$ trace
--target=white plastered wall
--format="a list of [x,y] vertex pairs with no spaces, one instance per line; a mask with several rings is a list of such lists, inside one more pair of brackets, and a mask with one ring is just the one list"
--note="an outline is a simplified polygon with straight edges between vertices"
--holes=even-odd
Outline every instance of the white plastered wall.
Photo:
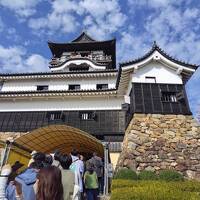
[[68,78],[64,79],[65,78],[59,79],[48,79],[44,80],[39,79],[21,80],[8,80],[3,84],[2,91],[36,91],[37,87],[37,85],[49,85],[49,90],[68,90],[68,85],[71,84],[80,84],[82,90],[95,89],[96,89],[96,84],[108,84],[108,88],[110,89],[115,88],[116,81],[116,77],[105,77],[89,78],[85,77],[87,78],[77,78],[71,79],[73,78],[67,79]]
[[52,68],[51,67],[51,71],[69,71],[69,68],[68,68],[70,64],[72,64],[79,65],[84,63],[89,65],[90,67],[89,71],[94,71],[95,69],[100,70],[105,70],[106,68],[106,66],[103,66],[95,64],[89,60],[85,59],[80,59],[76,58],[78,59],[69,61],[62,65],[58,67]]
[[121,104],[125,102],[124,101],[123,97],[111,97],[113,96],[107,97],[108,96],[101,97],[97,96],[99,97],[79,97],[57,98],[51,98],[47,99],[47,98],[30,99],[2,100],[0,102],[0,112],[5,112],[26,111],[44,111],[63,110],[67,110],[71,111],[78,110],[120,110],[121,108]]
[[153,61],[143,66],[138,67],[138,68],[132,76],[132,82],[141,82],[145,83],[146,81],[145,77],[155,77],[156,79],[156,83],[175,84],[182,84],[182,82],[181,75],[177,74],[175,70],[168,67],[163,64],[158,62]]

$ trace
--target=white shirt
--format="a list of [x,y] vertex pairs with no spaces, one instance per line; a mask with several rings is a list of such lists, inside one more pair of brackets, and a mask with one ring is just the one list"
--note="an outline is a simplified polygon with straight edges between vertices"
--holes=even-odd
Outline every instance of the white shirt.
[[83,188],[82,177],[84,173],[84,165],[83,161],[79,160],[79,158],[75,156],[71,156],[72,158],[72,165],[75,165],[75,172],[74,170],[75,176],[75,183],[77,186],[78,184],[80,188],[80,192],[83,192]]

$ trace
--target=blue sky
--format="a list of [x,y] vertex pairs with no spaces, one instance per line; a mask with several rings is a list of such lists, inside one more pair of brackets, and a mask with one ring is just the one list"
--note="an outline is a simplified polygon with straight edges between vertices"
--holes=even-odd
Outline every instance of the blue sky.
[[[47,44],[47,40],[62,42],[70,41],[77,36],[82,30],[86,30],[94,39],[101,40],[117,38],[117,63],[134,59],[142,55],[150,49],[154,40],[169,54],[176,58],[195,64],[200,64],[200,4],[199,0],[102,0],[0,0],[0,72],[17,72],[48,71],[48,62],[51,57]],[[199,68],[187,84],[187,92],[189,99],[192,112],[196,115],[198,108],[200,109],[200,70]]]

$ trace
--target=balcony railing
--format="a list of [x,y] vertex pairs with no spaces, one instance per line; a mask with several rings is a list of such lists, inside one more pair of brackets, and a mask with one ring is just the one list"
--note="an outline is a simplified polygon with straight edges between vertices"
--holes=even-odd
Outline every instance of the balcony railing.
[[91,60],[98,63],[111,62],[112,60],[110,54],[109,56],[105,55],[92,55],[92,54],[85,56],[80,55],[82,54],[76,54],[78,55],[62,56],[59,58],[52,58],[52,61],[51,59],[50,64],[53,66],[57,66],[68,60],[78,58],[76,59],[80,58],[82,59],[85,58]]

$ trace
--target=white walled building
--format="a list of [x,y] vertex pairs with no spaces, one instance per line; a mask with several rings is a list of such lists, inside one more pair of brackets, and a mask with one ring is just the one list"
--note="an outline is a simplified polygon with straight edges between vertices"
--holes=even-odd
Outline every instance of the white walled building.
[[125,63],[121,63],[118,70],[116,67],[116,57],[115,40],[103,41],[95,41],[84,32],[77,38],[69,43],[48,43],[53,56],[50,65],[51,72],[41,73],[30,73],[0,74],[1,91],[0,92],[0,128],[1,132],[27,132],[51,124],[64,124],[81,129],[93,135],[100,140],[111,143],[111,151],[120,151],[120,146],[127,126],[134,113],[182,114],[187,115],[191,114],[189,107],[185,90],[185,84],[197,68],[197,66],[179,61],[169,56],[154,43],[152,49],[145,55],[141,58]]

